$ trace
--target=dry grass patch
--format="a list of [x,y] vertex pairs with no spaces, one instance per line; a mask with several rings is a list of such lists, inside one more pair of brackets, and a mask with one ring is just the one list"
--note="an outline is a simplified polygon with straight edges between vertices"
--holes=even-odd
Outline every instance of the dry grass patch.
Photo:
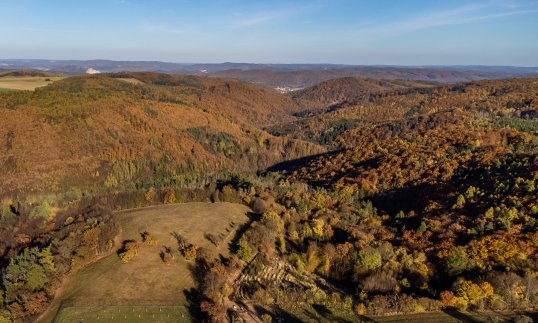
[[32,91],[39,87],[46,86],[55,81],[62,79],[64,77],[42,77],[24,76],[22,77],[0,77],[0,90],[30,90]]
[[143,84],[145,83],[135,78],[116,78],[114,79],[129,83],[134,84]]
[[[179,254],[177,241],[173,234],[174,232],[186,238],[188,242],[207,249],[215,256],[229,254],[229,244],[237,228],[248,220],[247,214],[250,210],[245,205],[228,203],[186,203],[137,209],[116,213],[122,232],[120,241],[135,240],[141,243],[137,254],[126,264],[114,253],[94,263],[71,276],[58,296],[56,301],[74,302],[88,306],[147,305],[187,305],[185,291],[195,287],[195,282],[190,269],[195,264]],[[158,242],[154,245],[142,243],[142,233],[148,233]],[[174,258],[164,262],[160,255],[166,248],[170,248],[174,254]],[[208,233],[222,238],[216,247],[206,237]],[[122,247],[116,245],[116,250]]]
[[71,307],[66,307],[61,310],[61,314],[55,319],[55,323],[71,323],[75,322],[94,323],[108,322],[125,323],[139,322],[142,323],[150,322],[155,323],[170,323],[191,322],[195,321],[190,316],[187,308],[180,306],[94,306],[90,307],[84,306],[75,306]]

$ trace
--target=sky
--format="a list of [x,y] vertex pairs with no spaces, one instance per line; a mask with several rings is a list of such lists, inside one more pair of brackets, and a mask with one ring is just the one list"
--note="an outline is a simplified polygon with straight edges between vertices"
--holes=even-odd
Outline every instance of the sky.
[[0,58],[153,60],[190,63],[246,62],[253,63],[323,63],[373,65],[493,65],[538,66],[538,0],[375,0],[192,0],[0,0]]

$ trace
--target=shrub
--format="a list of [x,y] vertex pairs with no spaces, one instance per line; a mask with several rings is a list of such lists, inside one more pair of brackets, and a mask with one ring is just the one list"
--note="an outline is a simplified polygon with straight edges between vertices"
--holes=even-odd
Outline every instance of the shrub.
[[15,214],[12,211],[12,207],[11,203],[5,203],[0,205],[0,221],[4,221],[9,220],[15,218]]
[[448,256],[446,260],[445,265],[447,272],[450,276],[456,276],[467,270],[471,269],[473,266],[472,261],[467,254],[464,247],[458,246],[453,248]]
[[0,314],[0,323],[11,323],[12,321],[9,317],[5,316],[2,314]]
[[141,234],[142,240],[144,243],[150,246],[154,246],[157,245],[158,240],[149,233],[149,232],[146,231]]
[[177,201],[176,196],[174,191],[171,191],[167,193],[165,197],[165,204],[175,204]]
[[52,210],[52,209],[48,202],[44,201],[32,209],[31,213],[30,214],[30,218],[41,218],[46,219],[51,214]]
[[186,260],[195,260],[197,256],[199,249],[196,245],[190,244],[183,250],[183,254]]
[[173,260],[174,258],[174,256],[172,252],[171,248],[168,248],[166,246],[164,251],[161,251],[160,256],[161,260],[165,263],[167,263]]
[[158,111],[155,110],[149,106],[146,106],[145,105],[144,110],[147,114],[149,116],[154,119],[158,117]]
[[444,307],[455,307],[457,300],[457,298],[452,291],[442,291],[440,295],[441,302]]
[[140,246],[138,242],[134,241],[128,241],[123,243],[125,244],[118,254],[123,263],[127,263],[133,259],[138,253]]
[[367,247],[361,250],[360,250],[358,254],[358,258],[355,264],[354,270],[356,277],[366,274],[375,270],[382,266],[382,259],[381,255],[378,251],[371,247]]
[[462,279],[457,283],[455,287],[455,291],[456,295],[464,301],[469,304],[475,304],[479,301],[485,298],[492,296],[494,291],[492,286],[488,282],[484,282],[479,285],[468,280]]
[[67,226],[73,223],[74,219],[72,216],[68,216],[65,220],[64,222],[64,226]]
[[457,202],[453,205],[453,209],[457,209],[462,208],[465,206],[466,201],[464,196],[460,194],[457,198],[456,201]]
[[359,303],[355,308],[355,313],[360,316],[366,314],[366,305],[365,307],[364,303]]
[[255,251],[250,245],[245,236],[244,236],[242,237],[241,237],[238,243],[238,245],[237,256],[241,259],[247,262],[249,262],[253,259],[255,255]]
[[262,321],[267,323],[271,323],[272,321],[272,317],[268,314],[263,314],[261,317]]

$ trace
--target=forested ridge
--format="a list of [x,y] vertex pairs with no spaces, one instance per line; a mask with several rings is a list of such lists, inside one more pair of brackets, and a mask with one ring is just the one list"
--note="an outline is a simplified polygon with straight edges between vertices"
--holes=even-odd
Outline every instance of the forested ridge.
[[0,137],[5,138],[0,148],[0,172],[4,185],[0,190],[0,195],[33,192],[37,193],[48,192],[60,193],[73,189],[101,189],[103,184],[107,187],[145,185],[163,185],[171,183],[158,183],[165,177],[177,183],[188,183],[211,173],[215,176],[223,172],[257,171],[286,158],[298,157],[323,151],[323,147],[307,142],[275,137],[260,129],[259,125],[266,125],[293,119],[289,112],[298,110],[299,106],[291,100],[269,90],[236,81],[161,74],[139,73],[131,75],[117,74],[102,76],[68,78],[35,91],[16,91],[0,95],[0,107],[3,117],[0,121]]
[[[308,310],[326,320],[454,309],[462,311],[534,311],[538,304],[538,89],[538,79],[511,79],[444,85],[405,81],[383,81],[349,78],[331,80],[307,89],[281,96],[272,90],[234,80],[149,73],[123,73],[63,79],[33,92],[19,91],[0,93],[0,137],[5,140],[0,149],[1,206],[0,213],[0,252],[1,258],[0,320],[30,321],[45,309],[65,276],[104,254],[120,248],[113,243],[118,229],[111,210],[190,201],[223,201],[245,203],[258,215],[233,244],[234,256],[230,259],[206,259],[201,252],[195,263],[200,278],[196,305],[206,320],[223,322],[228,314],[224,299],[249,302],[261,308],[268,316],[301,319]],[[264,273],[277,271],[286,267],[289,274],[273,280],[264,279]]]
[[[445,86],[422,85],[413,88],[361,91],[356,96],[331,102],[331,106],[298,114],[301,118],[289,124],[280,124],[269,130],[276,135],[286,134],[326,145],[332,152],[275,166],[279,173],[276,186],[258,197],[264,200],[261,219],[240,239],[238,255],[254,262],[248,267],[261,272],[271,265],[272,256],[284,258],[299,273],[322,278],[338,286],[346,286],[344,293],[320,283],[310,288],[291,283],[248,282],[241,285],[242,293],[263,304],[275,315],[295,315],[298,311],[288,304],[301,304],[302,308],[315,308],[321,304],[329,313],[354,313],[360,315],[379,315],[423,312],[454,308],[460,310],[527,310],[535,308],[538,294],[536,289],[538,196],[535,185],[538,178],[538,127],[535,103],[538,92],[538,82],[534,79],[487,81]],[[333,80],[317,87],[325,90],[323,96],[309,89],[292,95],[308,102],[308,96],[326,101],[327,97],[337,98],[348,85]]]

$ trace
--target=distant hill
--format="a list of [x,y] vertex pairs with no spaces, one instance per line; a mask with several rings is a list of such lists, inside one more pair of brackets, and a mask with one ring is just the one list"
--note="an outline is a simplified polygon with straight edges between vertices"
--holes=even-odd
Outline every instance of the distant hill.
[[346,77],[344,78],[332,79],[302,90],[292,92],[290,95],[298,104],[306,108],[311,109],[323,108],[328,106],[345,102],[354,101],[363,98],[368,99],[369,94],[384,92],[399,89],[404,89],[422,87],[431,87],[435,85],[424,82],[393,80],[388,80],[365,79],[353,77]]
[[443,83],[449,83],[464,82],[485,79],[498,79],[512,77],[538,77],[537,68],[509,68],[473,69],[445,67],[426,68],[420,67],[363,66],[354,66],[352,67],[342,67],[329,69],[323,68],[314,68],[306,70],[300,70],[280,71],[263,69],[253,70],[229,70],[213,73],[216,75],[224,77],[230,77],[253,83],[265,84],[273,87],[282,86],[294,88],[308,87],[334,78],[351,77],[367,78],[389,80],[402,80],[425,81]]
[[53,76],[56,74],[55,73],[44,71],[28,69],[18,70],[4,70],[0,69],[0,77],[48,77]]
[[519,77],[538,77],[538,67],[482,66],[412,66],[408,67],[396,66],[368,66],[325,64],[253,64],[249,63],[191,64],[150,61],[73,60],[0,60],[0,67],[8,69],[40,69],[68,75],[78,75],[85,74],[88,69],[92,68],[105,73],[116,72],[158,72],[197,75],[209,75],[221,77],[234,78],[248,82],[264,85],[274,88],[278,87],[301,88],[308,87],[334,78],[353,77],[392,80],[408,80],[447,83],[461,82],[485,79],[495,79]]
[[[538,204],[538,78],[519,78],[439,84],[441,78],[501,75],[498,69],[473,67],[473,71],[380,67],[330,67],[314,70],[266,70],[276,78],[294,75],[305,84],[332,74],[352,72],[381,75],[390,79],[342,77],[286,94],[262,86],[228,78],[143,72],[119,72],[67,77],[34,90],[0,92],[0,276],[0,321],[31,322],[55,297],[53,305],[63,302],[109,306],[117,299],[124,307],[99,307],[99,311],[62,306],[59,317],[71,321],[113,317],[149,317],[148,306],[168,311],[151,293],[165,296],[176,304],[188,296],[190,308],[216,319],[234,313],[240,303],[295,321],[357,321],[372,316],[428,312],[434,319],[439,311],[470,320],[451,309],[494,312],[517,313],[538,308]],[[118,210],[187,201],[222,201],[248,204],[235,217],[232,209],[217,211],[216,206],[180,209],[170,205],[113,215],[107,208]],[[218,251],[220,261],[208,256],[207,247]],[[106,61],[89,68],[106,71]],[[231,248],[236,255],[228,258],[223,248]],[[190,281],[187,270],[196,274],[196,284]],[[249,65],[224,65],[249,69]],[[393,80],[404,75],[413,80]],[[179,261],[189,266],[173,268]],[[155,272],[165,274],[155,281]],[[415,314],[402,320],[417,320]],[[517,321],[532,321],[521,315]],[[241,73],[261,73],[255,69]]]
[[[337,158],[332,155],[319,156],[308,162],[309,166],[298,172],[287,169],[304,180],[335,184],[349,183],[358,174],[348,170],[360,168],[353,162],[364,152],[372,150],[384,155],[395,154],[400,150],[399,137],[412,141],[413,145],[417,143],[407,137],[408,133],[425,138],[419,138],[427,145],[432,145],[438,141],[452,142],[460,140],[471,146],[473,140],[482,143],[482,149],[506,145],[511,140],[522,140],[537,143],[525,136],[538,134],[538,111],[536,105],[538,101],[538,79],[487,80],[454,85],[430,86],[423,84],[417,87],[405,82],[388,82],[346,78],[326,82],[296,93],[292,96],[310,113],[296,114],[299,118],[291,123],[278,125],[269,129],[274,135],[288,135],[325,144],[342,149]],[[390,173],[399,171],[397,167],[387,167],[383,174],[390,178]],[[322,108],[324,103],[326,108],[313,110],[306,108],[315,105]],[[391,148],[378,149],[381,143]],[[325,167],[328,160],[335,167]],[[424,177],[419,180],[430,181],[434,179]],[[377,166],[364,165],[365,170]]]

